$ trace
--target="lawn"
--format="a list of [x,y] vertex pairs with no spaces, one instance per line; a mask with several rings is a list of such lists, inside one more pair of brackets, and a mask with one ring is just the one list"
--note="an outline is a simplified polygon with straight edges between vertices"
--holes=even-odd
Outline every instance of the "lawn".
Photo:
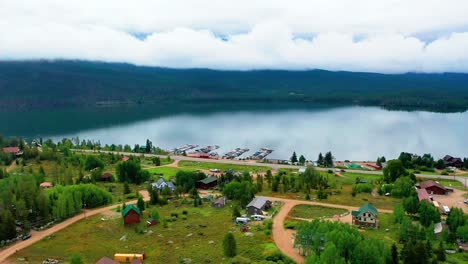
[[291,217],[310,219],[323,218],[331,218],[335,215],[339,215],[348,212],[348,211],[344,209],[325,207],[321,206],[307,205],[301,204],[303,205],[297,205],[290,210],[289,215]]
[[189,167],[195,169],[203,169],[207,170],[212,169],[218,169],[224,171],[231,169],[238,171],[261,172],[265,172],[271,168],[264,166],[260,166],[238,165],[231,164],[217,163],[209,162],[187,161],[180,161],[179,163],[179,167]]
[[[20,257],[26,257],[30,263],[38,263],[48,257],[66,261],[71,254],[80,253],[85,263],[93,263],[103,256],[112,257],[114,253],[122,253],[145,252],[147,256],[147,263],[179,263],[185,258],[190,258],[192,263],[225,263],[222,251],[222,239],[227,232],[233,232],[237,241],[238,255],[256,261],[264,259],[266,255],[277,251],[276,246],[271,243],[271,238],[263,233],[261,226],[252,226],[250,231],[253,235],[248,237],[231,221],[231,208],[215,209],[206,204],[201,207],[195,208],[189,204],[185,205],[177,201],[158,209],[162,220],[169,217],[171,213],[178,213],[178,219],[174,222],[169,222],[167,229],[161,224],[147,228],[143,222],[136,226],[124,227],[119,213],[113,213],[114,217],[99,215],[80,221],[61,231],[19,252],[10,259],[14,260]],[[185,221],[183,220],[182,210],[188,211]],[[147,219],[146,212],[142,220]],[[136,232],[139,228],[143,233]]]
[[146,169],[151,173],[153,180],[157,179],[161,176],[166,180],[170,180],[168,179],[172,176],[175,176],[177,172],[182,170],[191,171],[195,170],[196,169],[186,167],[186,168],[165,167],[164,167],[158,167],[154,168]]
[[392,214],[379,213],[378,218],[378,223],[379,227],[376,229],[367,229],[363,232],[364,238],[372,238],[376,239],[381,240],[389,246],[393,244],[398,242],[398,236],[399,228],[398,224],[394,224],[394,218]]

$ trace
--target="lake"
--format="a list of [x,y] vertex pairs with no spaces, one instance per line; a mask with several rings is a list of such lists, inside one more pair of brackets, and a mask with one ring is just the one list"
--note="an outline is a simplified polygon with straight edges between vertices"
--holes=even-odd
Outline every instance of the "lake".
[[218,153],[222,154],[237,147],[246,147],[250,149],[249,155],[261,147],[275,149],[270,158],[288,159],[293,151],[315,160],[319,152],[331,151],[338,160],[375,160],[377,156],[396,157],[403,151],[421,154],[430,153],[439,158],[447,154],[464,157],[468,156],[468,112],[460,113],[437,113],[418,111],[389,111],[376,107],[328,107],[324,106],[310,107],[246,107],[233,105],[231,108],[211,106],[201,107],[166,107],[162,108],[146,107],[43,111],[12,113],[0,112],[1,121],[0,133],[4,135],[18,135],[28,138],[37,137],[50,138],[57,140],[66,137],[75,137],[98,140],[103,144],[144,144],[148,138],[156,145],[167,150],[187,144],[210,145],[220,145]]

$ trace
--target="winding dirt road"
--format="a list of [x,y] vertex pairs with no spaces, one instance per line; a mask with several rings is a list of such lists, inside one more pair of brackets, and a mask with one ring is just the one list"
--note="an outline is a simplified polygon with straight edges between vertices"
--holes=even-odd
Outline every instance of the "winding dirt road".
[[[350,211],[359,209],[357,207],[334,204],[331,204],[318,202],[287,199],[272,197],[266,197],[272,201],[278,201],[284,203],[280,210],[273,218],[273,228],[272,232],[274,241],[276,245],[280,250],[282,252],[298,263],[303,263],[304,259],[293,246],[293,239],[292,241],[293,231],[284,229],[284,222],[288,215],[288,214],[293,207],[300,204],[313,205],[336,208],[344,209]],[[393,213],[392,210],[377,209],[381,213]]]
[[[57,224],[50,228],[40,231],[31,231],[31,238],[27,240],[23,241],[19,241],[8,247],[4,249],[0,250],[0,263],[9,263],[7,259],[18,251],[27,247],[54,233],[59,231],[72,224],[87,217],[95,215],[100,213],[104,213],[119,206],[119,204],[109,206],[90,210],[85,210],[81,213],[75,216]],[[147,191],[139,191],[145,201],[149,201],[149,195]],[[135,204],[138,200],[127,201],[127,204]]]

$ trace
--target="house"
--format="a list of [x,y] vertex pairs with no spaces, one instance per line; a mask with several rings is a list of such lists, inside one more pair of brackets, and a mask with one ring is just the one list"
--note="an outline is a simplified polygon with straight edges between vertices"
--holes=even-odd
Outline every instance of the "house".
[[197,184],[197,188],[206,189],[212,188],[216,186],[218,182],[218,178],[214,176],[211,176],[204,179],[198,181]]
[[352,213],[352,220],[353,224],[359,226],[364,227],[368,227],[377,228],[378,226],[378,212],[376,208],[370,203],[367,203],[357,210],[353,210]]
[[158,223],[156,219],[150,218],[146,221],[148,226],[152,226],[157,224]]
[[126,225],[131,224],[140,223],[140,217],[141,213],[140,209],[135,206],[132,203],[131,205],[127,205],[122,212],[122,215],[124,219],[124,224]]
[[421,201],[426,200],[431,203],[432,203],[431,199],[429,195],[425,189],[417,189],[417,193],[419,202],[423,202]]
[[19,148],[20,147],[5,147],[4,149],[3,147],[3,152],[8,153],[15,154],[13,155],[19,156],[23,154]]
[[113,175],[111,173],[107,172],[105,174],[104,172],[101,176],[101,180],[104,181],[110,181],[108,182],[112,181],[113,177]]
[[445,195],[448,191],[448,189],[442,185],[438,183],[431,180],[427,181],[425,181],[420,183],[419,186],[420,189],[425,189],[428,194],[432,194]]
[[226,202],[226,201],[225,197],[221,197],[212,201],[212,206],[216,208],[221,208],[225,206]]
[[52,186],[54,185],[50,182],[43,182],[40,184],[40,188],[46,189],[54,187]]
[[263,215],[263,211],[270,209],[272,205],[272,202],[266,198],[262,196],[257,196],[259,197],[255,197],[247,206],[247,213],[250,215]]
[[449,155],[446,155],[443,159],[445,166],[450,167],[454,167],[459,168],[463,167],[463,160],[460,158],[453,157]]
[[102,257],[101,259],[96,262],[96,264],[119,264],[118,262],[114,261],[114,260],[107,257]]
[[176,188],[175,184],[171,181],[165,181],[163,177],[160,177],[157,182],[151,184],[151,186],[153,189],[155,188],[161,191],[167,187],[168,188],[173,192],[174,192]]

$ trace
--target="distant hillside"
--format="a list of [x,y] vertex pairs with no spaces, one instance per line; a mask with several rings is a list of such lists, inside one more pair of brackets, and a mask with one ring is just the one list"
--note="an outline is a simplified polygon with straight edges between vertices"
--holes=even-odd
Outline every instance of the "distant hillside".
[[435,111],[465,111],[468,107],[468,74],[447,73],[443,74],[410,74],[390,75],[369,73],[333,72],[319,70],[301,71],[262,70],[256,71],[220,71],[201,69],[188,69],[184,70],[149,67],[141,67],[125,64],[73,61],[28,61],[26,62],[0,62],[0,109],[20,109],[66,107],[103,106],[126,104],[197,103],[214,102],[230,104],[237,102],[299,102],[308,104],[319,103],[367,105],[378,106],[393,109],[423,109]]

